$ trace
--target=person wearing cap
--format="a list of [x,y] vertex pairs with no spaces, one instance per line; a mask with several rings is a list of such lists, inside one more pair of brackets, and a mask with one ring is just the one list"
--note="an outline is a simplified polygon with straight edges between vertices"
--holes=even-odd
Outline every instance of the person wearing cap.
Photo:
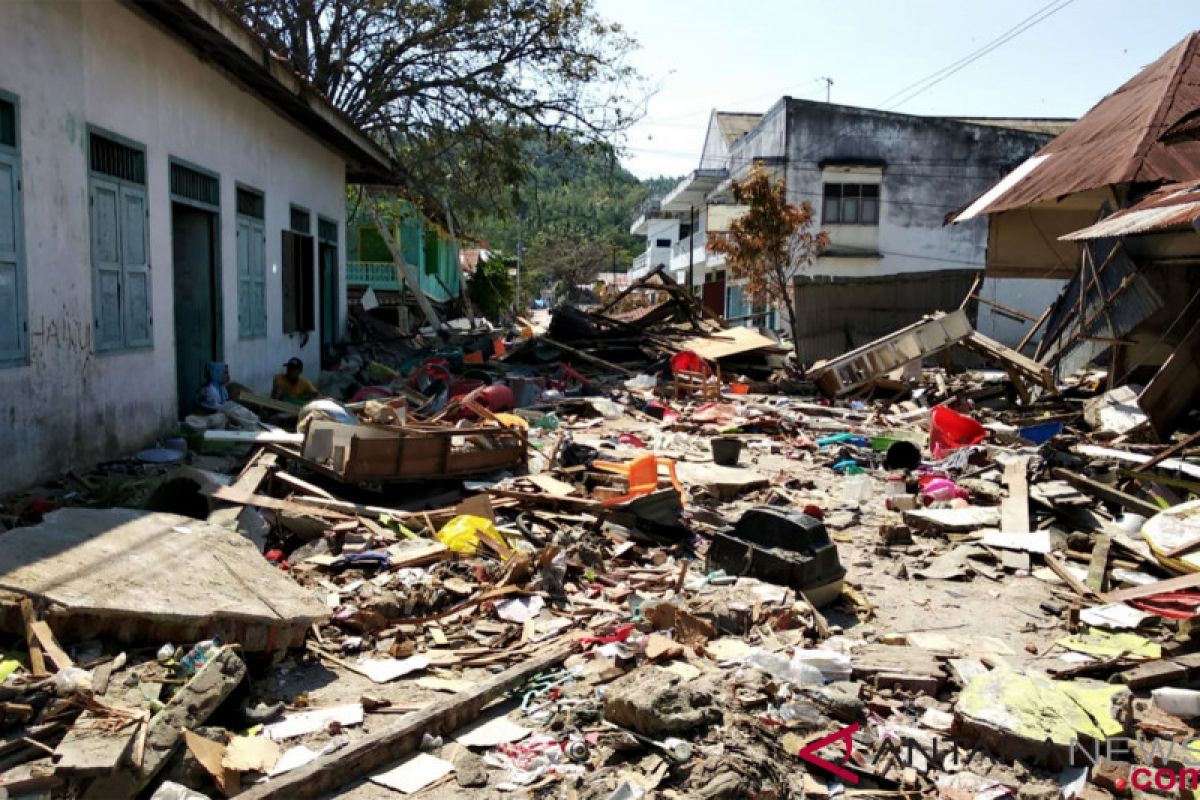
[[317,387],[303,376],[303,362],[298,358],[293,357],[285,363],[285,372],[274,377],[271,395],[273,399],[297,403],[303,403],[317,396],[318,392]]

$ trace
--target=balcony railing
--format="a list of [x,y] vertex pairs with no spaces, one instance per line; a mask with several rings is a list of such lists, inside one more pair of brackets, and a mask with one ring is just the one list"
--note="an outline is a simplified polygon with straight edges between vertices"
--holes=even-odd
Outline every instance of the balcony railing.
[[706,232],[699,232],[688,237],[672,245],[672,256],[677,256],[686,254],[691,249],[698,249],[702,250],[705,248],[707,239]]
[[398,279],[396,265],[391,262],[379,262],[347,261],[346,280],[348,284],[361,285],[368,285],[375,289],[392,290],[400,290],[401,286]]
[[635,272],[643,269],[649,264],[649,250],[638,255],[633,261],[629,272]]

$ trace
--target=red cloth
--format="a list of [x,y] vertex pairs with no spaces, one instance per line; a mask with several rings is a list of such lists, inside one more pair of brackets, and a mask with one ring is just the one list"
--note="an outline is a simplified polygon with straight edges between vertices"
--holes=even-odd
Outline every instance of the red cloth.
[[711,375],[711,369],[707,363],[696,353],[692,351],[681,351],[670,358],[670,367],[673,375],[681,371],[685,371],[707,375]]

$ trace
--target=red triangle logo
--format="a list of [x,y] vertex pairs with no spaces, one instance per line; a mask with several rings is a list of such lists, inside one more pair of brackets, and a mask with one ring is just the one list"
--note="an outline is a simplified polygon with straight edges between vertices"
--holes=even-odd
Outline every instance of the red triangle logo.
[[[859,728],[859,723],[854,723],[835,732],[812,742],[803,747],[797,754],[799,758],[809,762],[851,784],[857,784],[860,778],[854,773],[846,769],[841,765],[849,762],[853,751],[853,743],[852,736]],[[832,763],[816,755],[817,751],[837,741],[844,741],[846,752],[841,764]]]

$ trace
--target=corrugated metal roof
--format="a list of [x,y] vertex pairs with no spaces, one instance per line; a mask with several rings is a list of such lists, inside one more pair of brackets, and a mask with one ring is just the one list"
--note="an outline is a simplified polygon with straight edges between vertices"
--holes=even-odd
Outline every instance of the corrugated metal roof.
[[1075,241],[1113,237],[1164,230],[1190,225],[1200,217],[1200,185],[1188,183],[1162,187],[1131,207],[1117,212],[1089,227],[1061,236],[1060,240]]
[[[1193,32],[1097,105],[1032,157],[1042,159],[1002,191],[988,190],[988,203],[973,202],[968,208],[972,216],[1015,209],[1098,188],[1135,182],[1190,181],[1200,179],[1200,141],[1161,142],[1161,138],[1172,126],[1200,109],[1200,32]],[[954,222],[970,218],[964,213],[954,218]]]

